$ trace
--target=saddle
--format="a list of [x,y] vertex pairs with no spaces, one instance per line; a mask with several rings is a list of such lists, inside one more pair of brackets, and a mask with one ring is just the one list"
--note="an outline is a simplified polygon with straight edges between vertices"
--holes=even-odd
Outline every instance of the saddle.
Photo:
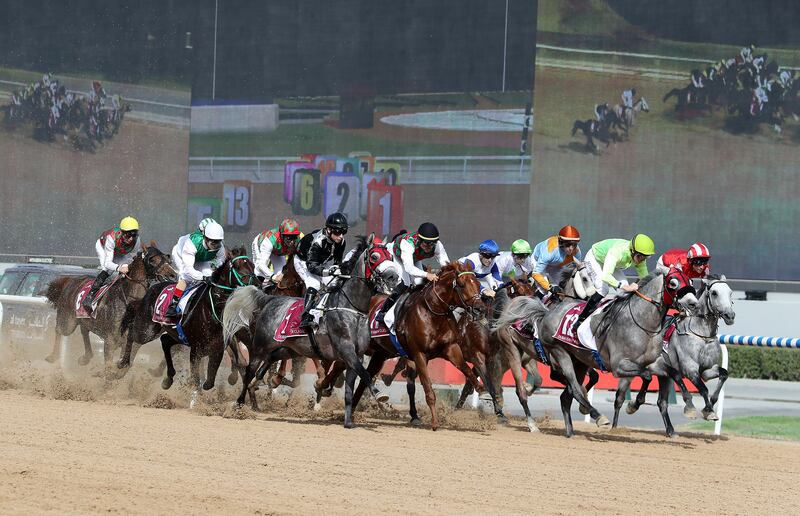
[[96,318],[96,310],[99,303],[107,292],[118,280],[122,276],[118,274],[108,283],[100,288],[94,298],[92,304],[92,313],[91,315],[87,313],[83,306],[83,300],[88,294],[95,279],[87,279],[82,285],[77,294],[75,304],[76,318]]
[[189,285],[185,291],[178,304],[179,318],[172,317],[168,317],[166,313],[172,301],[176,284],[172,283],[163,288],[156,300],[153,310],[152,321],[155,323],[167,325],[178,325],[185,314],[188,303],[193,296],[199,289],[202,283],[197,283]]

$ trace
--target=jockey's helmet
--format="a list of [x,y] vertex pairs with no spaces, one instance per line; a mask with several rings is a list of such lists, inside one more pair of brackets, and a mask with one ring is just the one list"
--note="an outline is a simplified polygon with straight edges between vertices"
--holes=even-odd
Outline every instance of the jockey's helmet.
[[208,217],[201,220],[198,226],[198,228],[201,232],[202,233],[207,225],[210,223],[216,223],[215,219]]
[[424,240],[431,241],[437,241],[439,238],[439,230],[434,224],[429,222],[425,222],[420,225],[417,232],[419,237]]
[[297,221],[293,219],[287,218],[282,221],[279,226],[279,233],[282,235],[295,235],[299,236],[301,232]]
[[631,245],[630,243],[632,253],[638,253],[647,256],[652,256],[655,252],[655,247],[654,243],[652,239],[646,235],[642,234],[637,234],[631,241]]
[[580,241],[581,237],[579,231],[575,227],[571,225],[567,225],[562,228],[559,232],[558,236],[560,240],[569,241]]
[[346,216],[340,212],[336,212],[328,216],[326,220],[325,227],[330,229],[335,230],[343,234],[347,232],[348,228],[348,222]]
[[511,246],[511,253],[517,255],[529,255],[533,252],[529,243],[529,242],[523,239],[518,239],[513,242]]
[[489,239],[490,240],[485,240],[479,244],[478,250],[480,254],[485,255],[487,258],[492,257],[496,257],[499,253],[499,247],[497,243],[493,240]]
[[212,221],[206,225],[203,231],[204,237],[209,240],[213,240],[222,241],[224,238],[224,232],[223,228],[218,222]]
[[687,253],[687,259],[690,261],[698,260],[699,261],[707,261],[711,258],[710,251],[707,246],[699,242],[695,242],[689,249]]
[[138,221],[132,216],[127,216],[121,220],[120,225],[120,230],[124,232],[132,231],[136,231],[140,230]]

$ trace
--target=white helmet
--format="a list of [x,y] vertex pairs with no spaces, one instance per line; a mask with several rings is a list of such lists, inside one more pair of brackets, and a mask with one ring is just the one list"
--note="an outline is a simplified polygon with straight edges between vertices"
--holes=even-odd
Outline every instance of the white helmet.
[[206,238],[210,240],[220,240],[220,241],[224,239],[224,232],[223,228],[218,222],[212,221],[207,224],[204,229],[203,233]]

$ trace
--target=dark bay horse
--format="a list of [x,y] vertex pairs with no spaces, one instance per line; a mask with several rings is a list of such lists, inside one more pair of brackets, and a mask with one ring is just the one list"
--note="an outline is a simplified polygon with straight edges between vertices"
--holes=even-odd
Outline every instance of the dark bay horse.
[[169,256],[163,253],[151,242],[149,246],[144,245],[141,253],[137,254],[129,266],[128,272],[114,283],[100,300],[91,318],[76,318],[77,296],[85,282],[95,278],[91,276],[72,276],[55,278],[49,285],[46,294],[48,300],[56,310],[56,332],[53,350],[46,360],[51,363],[56,361],[60,351],[61,337],[71,335],[79,325],[85,348],[84,354],[79,360],[80,365],[87,365],[93,356],[88,333],[94,333],[104,340],[104,359],[106,366],[110,365],[114,351],[121,346],[124,334],[120,332],[120,325],[127,307],[143,298],[150,282],[174,278],[175,272],[170,263]]
[[[242,246],[228,251],[226,259],[202,285],[198,286],[188,303],[181,324],[190,353],[191,382],[197,391],[201,382],[199,368],[201,358],[208,356],[207,375],[202,386],[205,391],[214,387],[216,375],[225,351],[222,335],[221,316],[226,302],[236,288],[252,284],[256,281],[253,263]],[[166,375],[162,382],[162,388],[170,389],[176,372],[172,358],[171,347],[182,342],[175,325],[159,324],[152,320],[155,304],[163,289],[171,283],[166,282],[153,285],[139,303],[130,306],[121,325],[128,333],[125,350],[118,366],[122,369],[130,367],[133,344],[141,345],[160,337],[167,367]]]

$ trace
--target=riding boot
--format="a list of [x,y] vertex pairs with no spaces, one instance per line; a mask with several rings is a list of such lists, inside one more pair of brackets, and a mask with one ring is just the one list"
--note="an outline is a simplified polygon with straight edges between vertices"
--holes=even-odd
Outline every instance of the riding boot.
[[314,320],[313,316],[310,312],[314,307],[314,301],[316,297],[317,291],[316,289],[309,287],[306,291],[304,299],[304,309],[299,326],[298,327],[302,329],[306,329],[307,331],[312,330]]
[[88,314],[93,313],[92,304],[95,296],[99,290],[104,284],[109,277],[109,273],[103,269],[96,277],[93,283],[89,292],[85,297],[82,302],[83,307]]
[[573,332],[577,333],[578,328],[592,313],[596,308],[599,303],[603,298],[603,295],[598,293],[594,293],[588,300],[577,320],[574,324],[572,328]]
[[390,295],[386,299],[380,310],[376,315],[376,321],[380,323],[385,325],[384,318],[386,314],[393,306],[402,294],[407,290],[407,286],[401,282],[394,289]]
[[179,293],[177,292],[174,293],[170,303],[164,315],[168,318],[177,318],[181,315],[178,312],[178,306],[183,294],[184,290]]

